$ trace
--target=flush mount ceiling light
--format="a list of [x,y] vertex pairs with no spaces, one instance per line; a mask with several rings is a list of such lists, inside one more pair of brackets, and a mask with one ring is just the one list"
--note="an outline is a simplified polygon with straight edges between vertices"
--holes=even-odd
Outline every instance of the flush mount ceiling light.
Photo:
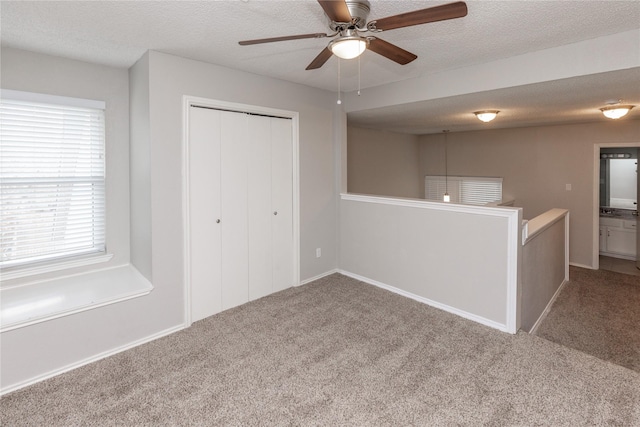
[[328,48],[332,53],[342,59],[354,59],[361,55],[366,49],[369,41],[364,37],[353,35],[345,35],[347,36],[340,37],[330,42]]
[[472,113],[475,114],[478,119],[484,122],[489,122],[496,118],[496,117],[499,112],[499,110],[482,110],[484,111],[479,111]]
[[614,103],[616,104],[611,104],[606,107],[600,108],[604,116],[611,119],[618,119],[626,115],[635,105],[621,105],[618,103]]

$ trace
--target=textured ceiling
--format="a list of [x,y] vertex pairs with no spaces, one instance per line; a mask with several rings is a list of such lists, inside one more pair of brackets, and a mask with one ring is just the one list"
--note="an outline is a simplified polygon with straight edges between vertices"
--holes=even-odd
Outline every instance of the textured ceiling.
[[[596,74],[465,95],[348,113],[349,124],[354,126],[414,134],[438,133],[445,129],[455,132],[483,129],[591,122],[600,120],[607,121],[598,109],[607,100],[623,99],[627,103],[638,106],[630,112],[624,120],[640,119],[640,68]],[[499,117],[488,123],[480,122],[472,112],[485,109],[500,109]]]
[[[276,1],[272,0],[178,1],[4,1],[0,2],[1,45],[119,67],[129,67],[150,49],[328,90],[336,91],[337,60],[333,57],[320,70],[306,71],[305,68],[328,43],[328,39],[308,39],[239,47],[240,40],[329,31],[323,11],[315,0]],[[640,28],[640,1],[569,1],[467,1],[468,17],[383,32],[380,37],[418,55],[418,59],[403,67],[368,50],[361,58],[361,88],[372,87],[433,73],[479,64],[526,53]],[[409,0],[371,0],[370,20],[442,4],[449,1]],[[352,91],[358,87],[357,61],[343,61],[342,91]],[[469,104],[459,101],[458,108],[468,112]],[[516,99],[504,92],[501,99],[507,101]],[[550,97],[559,96],[558,92],[551,90],[544,93]]]

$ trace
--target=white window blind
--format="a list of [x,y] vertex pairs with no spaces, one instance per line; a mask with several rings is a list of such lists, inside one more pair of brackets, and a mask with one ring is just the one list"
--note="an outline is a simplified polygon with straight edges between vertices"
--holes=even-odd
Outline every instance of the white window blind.
[[485,205],[492,202],[498,202],[502,200],[502,178],[482,177],[470,177],[450,176],[445,178],[445,176],[425,176],[425,196],[426,200],[443,201],[444,190],[448,190],[451,203],[479,205]]
[[427,200],[442,201],[446,190],[450,196],[450,202],[455,203],[459,203],[459,189],[460,187],[459,182],[451,177],[445,178],[445,176],[427,176],[425,180],[425,197]]
[[80,106],[83,102],[50,103],[33,101],[34,96],[7,98],[5,91],[0,102],[0,251],[0,267],[8,267],[105,251],[105,141],[104,108]]

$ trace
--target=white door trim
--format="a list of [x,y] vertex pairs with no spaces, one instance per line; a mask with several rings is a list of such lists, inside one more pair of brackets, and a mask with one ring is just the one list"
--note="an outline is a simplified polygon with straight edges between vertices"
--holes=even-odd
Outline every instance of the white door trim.
[[640,147],[640,142],[626,143],[619,143],[612,142],[610,143],[594,143],[594,159],[593,192],[593,213],[594,217],[592,233],[593,246],[592,263],[592,268],[598,271],[599,267],[599,207],[600,167],[600,148],[633,147]]
[[299,112],[229,102],[185,95],[183,99],[183,125],[182,148],[182,199],[183,231],[184,235],[183,239],[184,321],[187,327],[191,325],[191,297],[190,244],[190,201],[189,162],[189,112],[191,106],[198,106],[240,112],[287,118],[292,119],[292,150],[293,184],[293,277],[292,283],[297,287],[300,283],[300,222],[299,181]]

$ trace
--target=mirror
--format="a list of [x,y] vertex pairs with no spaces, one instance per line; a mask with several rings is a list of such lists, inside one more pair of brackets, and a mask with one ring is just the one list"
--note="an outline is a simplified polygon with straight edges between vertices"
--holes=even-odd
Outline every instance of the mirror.
[[602,158],[604,154],[601,156],[600,197],[600,206],[613,208],[637,210],[637,158]]

